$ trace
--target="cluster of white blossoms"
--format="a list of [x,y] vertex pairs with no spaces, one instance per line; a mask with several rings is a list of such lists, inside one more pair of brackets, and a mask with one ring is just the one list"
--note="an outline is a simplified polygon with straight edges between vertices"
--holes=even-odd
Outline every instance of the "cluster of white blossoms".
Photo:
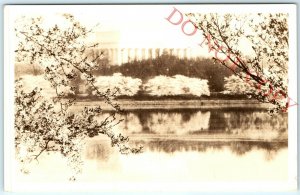
[[[24,75],[20,78],[23,80],[21,80],[25,93],[28,93],[35,89],[37,85],[41,90],[41,96],[45,98],[50,98],[55,97],[57,96],[55,88],[52,87],[50,82],[45,79],[44,75],[33,76],[31,75]],[[57,87],[57,93],[63,93],[67,95],[68,94],[73,94],[74,92],[72,91],[70,86],[65,86],[61,85]]]
[[[192,78],[181,75],[176,75],[172,77],[164,76],[160,75],[148,80],[144,85],[141,79],[124,76],[120,73],[116,73],[111,76],[101,76],[95,77],[95,82],[94,84],[100,92],[105,93],[109,90],[117,90],[116,96],[133,96],[137,94],[140,90],[144,90],[147,94],[155,96],[164,96],[169,95],[173,96],[178,95],[192,95],[199,96],[205,95],[209,96],[210,92],[208,82],[209,81],[197,78]],[[39,88],[43,89],[41,92],[43,97],[52,97],[56,96],[55,88],[51,87],[50,82],[46,80],[42,75],[36,76],[27,75],[22,77],[23,86],[27,92],[33,90],[32,83],[39,83]],[[72,91],[69,87],[65,87],[62,85],[58,87],[58,92],[63,92],[66,94],[72,93]],[[81,92],[86,93],[88,88],[84,86]],[[84,79],[84,74],[80,76]]]
[[225,90],[222,92],[225,94],[239,94],[237,95],[251,93],[255,92],[256,89],[252,86],[251,86],[249,82],[247,82],[239,77],[240,76],[234,75],[230,75],[232,76],[226,77],[224,78],[225,82],[224,87]]
[[46,80],[45,79],[43,75],[36,76],[28,75],[24,75],[20,78],[22,78],[21,82],[23,86],[25,93],[29,93],[30,92],[37,86],[40,88],[42,88],[41,95],[44,97],[55,96],[55,89],[51,87],[51,83]]
[[142,83],[141,79],[123,76],[121,73],[116,73],[111,76],[100,76],[96,77],[95,82],[95,86],[97,86],[100,91],[104,93],[108,90],[118,89],[118,93],[115,95],[118,96],[122,95],[131,96],[136,95],[138,91],[139,91],[142,84]]
[[[287,85],[288,81],[286,77],[283,76],[280,78],[270,71],[264,69],[264,74],[267,79],[263,80],[264,84],[259,84],[255,81],[250,79],[243,73],[241,78],[236,75],[232,75],[224,78],[225,82],[224,86],[225,90],[222,92],[225,94],[234,94],[232,95],[239,94],[237,95],[245,94],[250,98],[254,96],[261,97],[260,99],[266,102],[272,102],[278,106],[277,110],[280,108],[285,111],[290,102],[289,98],[285,94],[285,89],[287,89]],[[278,86],[273,82],[278,80],[280,80],[281,85]],[[272,114],[274,108],[275,107],[270,107],[269,110]]]
[[179,95],[191,95],[200,96],[205,95],[209,96],[210,92],[207,80],[203,80],[198,78],[192,78],[181,75],[176,75],[172,77],[164,76],[160,75],[155,77],[151,79],[143,86],[146,91],[151,95],[156,96],[161,96],[172,95],[170,96]]

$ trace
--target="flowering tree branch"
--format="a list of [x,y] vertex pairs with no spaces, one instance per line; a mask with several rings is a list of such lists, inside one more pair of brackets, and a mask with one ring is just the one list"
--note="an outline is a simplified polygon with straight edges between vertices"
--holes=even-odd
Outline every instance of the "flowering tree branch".
[[[201,30],[205,38],[210,51],[215,51],[215,55],[214,60],[231,70],[236,75],[256,89],[255,93],[250,92],[252,96],[258,99],[259,101],[272,103],[275,107],[270,110],[272,113],[281,110],[286,110],[288,102],[287,91],[288,82],[287,78],[288,54],[289,49],[288,38],[288,24],[287,26],[288,15],[283,13],[269,14],[199,14],[191,13],[187,15],[196,27]],[[245,43],[253,49],[248,49],[247,56],[241,48]]]
[[[81,156],[84,143],[87,137],[93,137],[99,135],[104,135],[110,139],[112,147],[117,146],[121,154],[140,153],[143,147],[135,148],[128,147],[129,138],[121,134],[117,134],[113,131],[113,127],[119,124],[122,120],[116,118],[115,114],[123,111],[118,104],[113,101],[115,95],[115,91],[110,89],[103,93],[95,84],[95,78],[91,73],[97,66],[98,55],[91,57],[87,55],[87,49],[96,47],[97,44],[87,45],[84,40],[92,31],[88,30],[75,20],[73,16],[68,14],[63,14],[68,27],[60,27],[56,25],[47,29],[42,26],[42,18],[31,18],[29,22],[25,22],[25,18],[20,19],[21,24],[16,24],[17,28],[15,29],[19,42],[16,52],[16,60],[25,62],[31,64],[38,64],[44,68],[44,77],[55,91],[55,95],[50,93],[48,97],[41,95],[41,88],[37,87],[31,91],[26,91],[22,85],[22,78],[15,81],[15,129],[16,131],[15,142],[18,158],[25,164],[38,159],[42,153],[53,151],[59,152],[64,156],[68,158],[69,166],[75,170],[75,174],[80,174],[82,161]],[[90,87],[98,97],[102,99],[113,108],[114,112],[102,121],[96,116],[102,115],[104,111],[99,107],[86,107],[75,113],[72,109],[72,105],[74,105],[76,98],[69,96],[75,93],[77,86],[72,86],[71,82],[82,75],[86,85]],[[75,179],[75,175],[71,179]]]

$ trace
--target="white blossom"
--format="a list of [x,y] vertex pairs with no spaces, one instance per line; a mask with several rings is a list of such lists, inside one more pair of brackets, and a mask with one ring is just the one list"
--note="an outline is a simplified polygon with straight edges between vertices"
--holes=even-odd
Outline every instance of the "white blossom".
[[170,96],[179,95],[191,95],[200,96],[205,95],[209,96],[210,94],[208,83],[208,81],[197,78],[191,78],[181,75],[176,75],[172,77],[164,76],[160,75],[153,78],[149,80],[148,81],[144,86],[144,88],[150,95],[159,96],[172,95]]

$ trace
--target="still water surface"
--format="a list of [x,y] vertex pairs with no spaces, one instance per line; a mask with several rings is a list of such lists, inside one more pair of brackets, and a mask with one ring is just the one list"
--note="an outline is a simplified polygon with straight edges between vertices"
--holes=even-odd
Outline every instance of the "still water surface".
[[[120,181],[279,181],[286,180],[288,176],[287,123],[287,114],[271,116],[264,110],[253,109],[249,110],[227,109],[197,110],[186,109],[188,110],[134,110],[123,114],[124,121],[117,127],[116,131],[121,131],[130,137],[130,144],[133,146],[144,145],[144,153],[135,155],[122,155],[109,146],[109,142],[100,135],[88,140],[84,155],[84,165],[82,174],[78,177],[78,181],[97,182]],[[37,165],[33,167],[29,175],[19,175],[18,180],[25,182],[29,181],[42,182],[58,182],[67,180],[69,171],[64,159],[58,154],[50,154],[42,157]]]

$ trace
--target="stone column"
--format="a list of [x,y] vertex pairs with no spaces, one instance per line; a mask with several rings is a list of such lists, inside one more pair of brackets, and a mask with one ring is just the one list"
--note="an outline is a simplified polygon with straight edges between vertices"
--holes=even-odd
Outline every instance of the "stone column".
[[119,47],[117,50],[117,64],[120,65],[122,64],[122,51]]
[[178,47],[176,50],[176,55],[179,59],[180,57],[180,49]]
[[138,60],[138,49],[136,47],[134,50],[134,60]]
[[127,49],[123,48],[121,49],[122,55],[122,64],[127,62],[128,58]]
[[127,62],[130,62],[131,60],[131,55],[130,57],[131,53],[131,49],[129,48],[127,48]]
[[145,59],[149,59],[149,48],[146,48],[145,55]]
[[141,50],[141,60],[145,60],[146,58],[146,50],[147,49],[143,48]]
[[112,66],[113,62],[113,58],[114,60],[113,54],[113,50],[111,47],[109,50],[109,62]]
[[118,63],[118,49],[116,48],[114,48],[114,65],[117,65]]
[[183,52],[183,58],[187,58],[187,48],[185,48]]
[[133,62],[136,58],[135,52],[135,48],[132,48],[131,51],[131,59]]
[[151,58],[154,59],[155,57],[155,49],[153,48],[151,48]]
[[160,49],[158,48],[155,49],[155,54],[154,58],[157,58],[160,54]]
[[110,49],[106,48],[102,56],[101,55],[101,51],[100,54],[100,59],[101,57],[108,58],[109,54],[109,50]]
[[142,60],[143,55],[142,52],[142,48],[139,48],[138,52],[139,50],[139,60]]
[[161,56],[163,53],[163,49],[161,48],[159,48],[159,55]]
[[178,56],[181,60],[182,56],[182,49],[180,48],[176,50],[178,51]]
[[187,58],[190,59],[191,59],[191,50],[190,46],[187,50]]

